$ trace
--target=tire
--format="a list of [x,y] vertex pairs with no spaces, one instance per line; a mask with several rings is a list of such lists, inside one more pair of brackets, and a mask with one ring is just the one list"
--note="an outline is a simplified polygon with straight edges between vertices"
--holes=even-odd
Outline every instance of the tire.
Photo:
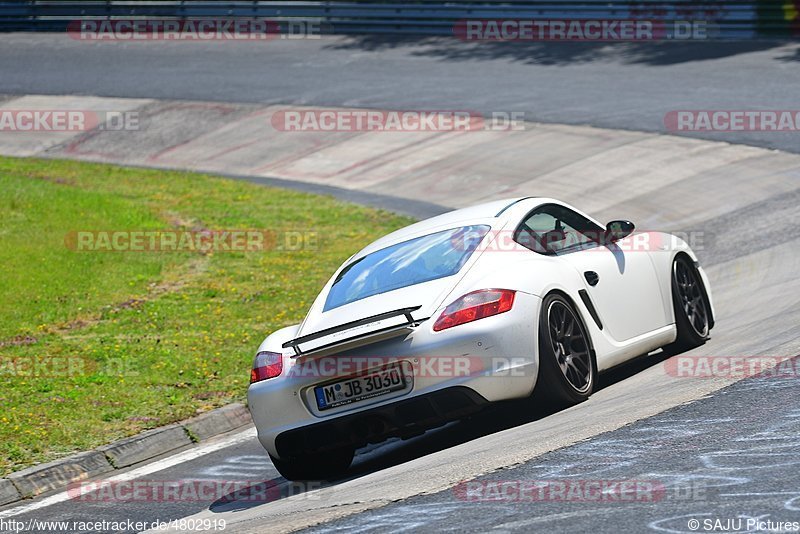
[[552,293],[543,300],[539,321],[539,375],[532,397],[538,402],[545,402],[561,407],[570,406],[584,401],[593,393],[597,379],[597,368],[588,332],[580,316],[570,302],[559,293]]
[[285,479],[294,481],[305,480],[329,480],[339,478],[346,473],[354,457],[354,449],[338,449],[317,454],[304,454],[284,459],[276,458],[270,454],[270,458],[278,471]]
[[662,348],[668,354],[677,354],[704,344],[708,339],[711,326],[711,315],[703,282],[697,270],[688,258],[682,255],[674,260],[671,272],[672,299],[677,333],[676,341]]

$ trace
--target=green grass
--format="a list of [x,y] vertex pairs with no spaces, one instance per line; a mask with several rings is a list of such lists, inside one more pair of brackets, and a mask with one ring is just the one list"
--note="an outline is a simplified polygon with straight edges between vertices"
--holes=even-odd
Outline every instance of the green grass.
[[[340,202],[330,198],[252,185],[201,174],[134,169],[66,161],[0,158],[0,406],[0,475],[169,423],[245,397],[254,350],[268,332],[299,321],[328,277],[345,258],[375,238],[412,221],[406,218]],[[270,249],[248,252],[96,252],[72,250],[66,243],[70,231],[184,229],[200,228],[314,232],[317,246],[293,251]]]

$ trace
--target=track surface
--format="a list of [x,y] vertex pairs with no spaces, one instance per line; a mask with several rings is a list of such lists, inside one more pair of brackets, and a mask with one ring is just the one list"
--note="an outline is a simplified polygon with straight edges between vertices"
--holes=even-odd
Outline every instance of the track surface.
[[[800,448],[798,379],[748,380],[683,408],[734,381],[730,379],[683,379],[667,376],[662,358],[651,355],[603,377],[605,386],[586,403],[559,413],[527,413],[514,404],[406,442],[393,442],[359,454],[349,479],[289,497],[297,489],[280,479],[253,438],[245,434],[237,444],[147,476],[151,480],[219,479],[277,482],[284,497],[273,502],[95,503],[62,502],[22,513],[14,519],[173,519],[188,516],[226,518],[233,533],[289,530],[351,515],[319,529],[350,527],[377,530],[463,528],[531,531],[543,527],[574,531],[660,530],[685,531],[683,512],[731,517],[770,514],[772,520],[799,520],[795,498],[800,487],[795,461]],[[64,41],[63,36],[0,36],[0,93],[89,93],[106,95],[380,107],[475,108],[483,111],[527,109],[543,120],[657,130],[664,110],[679,108],[793,108],[793,93],[787,88],[797,86],[796,46],[769,43],[723,44],[681,50],[649,45],[649,59],[636,59],[634,46],[619,59],[588,46],[583,54],[546,46],[515,49],[488,48],[482,53],[452,42],[394,43],[340,40],[266,44],[262,51],[252,44],[88,44]],[[532,192],[552,192],[606,220],[623,215],[651,229],[702,230],[709,239],[698,252],[711,277],[719,317],[711,341],[692,355],[794,355],[800,353],[800,283],[796,277],[798,222],[800,218],[800,157],[757,150],[678,143],[657,139],[642,143],[636,155],[642,166],[629,165],[631,156],[609,148],[600,168],[592,157],[542,173],[523,185]],[[520,467],[487,476],[502,480],[552,477],[656,479],[668,484],[705,481],[705,500],[675,501],[673,492],[657,504],[625,503],[592,506],[581,503],[464,503],[449,489],[458,483],[514,464]],[[531,165],[536,156],[520,148],[508,154],[502,139],[482,148],[503,155],[498,167]],[[796,150],[797,135],[736,136],[739,141]],[[500,186],[483,193],[479,184],[463,189],[454,203],[509,196]],[[410,181],[404,195],[429,200],[425,183]],[[469,180],[471,168],[450,168],[450,179]],[[702,173],[674,175],[670,169],[690,166],[708,169]],[[596,131],[598,140],[624,136],[614,131]],[[722,490],[712,485],[725,477],[736,481]],[[688,60],[693,53],[704,54],[702,61]]]
[[[444,38],[327,37],[315,40],[280,40],[257,42],[81,42],[60,34],[0,34],[0,94],[85,94],[123,97],[407,109],[469,109],[485,113],[525,111],[526,120],[647,131],[664,131],[663,116],[670,110],[798,109],[795,89],[800,85],[800,45],[769,41],[690,43],[467,43]],[[800,152],[797,134],[740,132],[729,134],[696,134],[707,138]]]
[[[740,382],[704,400],[673,409],[598,438],[545,455],[523,465],[473,480],[471,497],[468,484],[428,496],[417,497],[311,529],[314,533],[363,532],[395,532],[408,528],[431,532],[458,532],[467,524],[473,531],[494,532],[512,531],[592,532],[601,524],[622,531],[692,532],[689,522],[693,519],[704,525],[709,521],[733,522],[725,530],[762,531],[751,521],[800,522],[799,458],[797,453],[800,418],[796,393],[800,379],[765,376]],[[664,485],[652,493],[643,491],[627,502],[621,500],[560,502],[536,500],[536,492],[526,494],[510,493],[510,499],[502,500],[500,488],[516,488],[518,483],[548,480],[571,481],[578,487],[583,481],[606,480],[633,480],[644,484],[657,481]]]

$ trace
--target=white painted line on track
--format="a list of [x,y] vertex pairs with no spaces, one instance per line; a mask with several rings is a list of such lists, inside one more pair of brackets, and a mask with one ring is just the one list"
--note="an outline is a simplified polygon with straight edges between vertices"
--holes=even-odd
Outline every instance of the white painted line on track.
[[[104,487],[112,483],[133,480],[198,458],[203,456],[249,440],[256,437],[256,428],[251,428],[217,441],[195,447],[174,455],[126,472],[106,478],[97,488]],[[71,496],[67,490],[45,498],[5,510],[0,512],[0,519],[30,512],[70,500]]]

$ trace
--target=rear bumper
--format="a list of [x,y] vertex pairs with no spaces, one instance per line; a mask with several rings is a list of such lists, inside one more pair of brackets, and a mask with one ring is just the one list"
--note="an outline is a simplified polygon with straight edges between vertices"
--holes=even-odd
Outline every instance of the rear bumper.
[[392,437],[408,438],[479,411],[488,401],[471,389],[463,386],[456,386],[334,419],[288,431],[278,435],[275,441],[275,446],[280,458],[291,457],[292,451],[319,452],[347,446],[357,448],[373,443],[378,443]]
[[[439,332],[432,331],[433,320],[425,321],[409,335],[354,349],[345,355],[325,356],[315,360],[319,374],[296,372],[304,363],[285,356],[283,373],[278,377],[253,384],[248,388],[248,405],[257,429],[260,442],[271,455],[281,457],[295,446],[321,447],[320,443],[309,443],[307,428],[327,428],[333,433],[324,439],[333,443],[377,441],[382,437],[420,432],[469,413],[473,405],[524,397],[532,393],[538,372],[537,328],[541,298],[518,291],[513,310]],[[325,373],[326,363],[333,369],[348,359],[383,357],[399,361],[413,379],[408,388],[367,401],[320,411],[315,401],[314,387],[344,378],[340,373]],[[383,421],[372,421],[372,432],[368,420],[366,438],[359,419],[350,416],[372,413],[378,413]],[[273,350],[271,337],[266,339],[260,350]],[[452,389],[441,398],[437,393]],[[416,405],[416,399],[427,398]],[[394,408],[403,405],[399,412]]]

